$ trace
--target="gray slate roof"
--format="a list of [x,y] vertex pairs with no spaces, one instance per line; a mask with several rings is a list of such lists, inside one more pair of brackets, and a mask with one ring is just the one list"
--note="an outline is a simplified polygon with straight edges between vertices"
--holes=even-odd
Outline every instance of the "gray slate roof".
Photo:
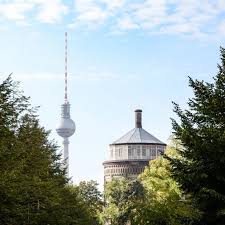
[[154,144],[159,144],[164,145],[166,144],[162,142],[158,139],[146,131],[142,128],[134,128],[119,139],[111,144],[122,144],[137,143]]

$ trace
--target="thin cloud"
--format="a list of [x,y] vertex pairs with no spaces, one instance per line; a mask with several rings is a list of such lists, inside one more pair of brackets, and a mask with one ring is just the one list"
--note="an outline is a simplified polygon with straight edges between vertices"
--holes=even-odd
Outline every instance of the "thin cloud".
[[[68,80],[76,80],[95,81],[110,81],[114,80],[123,79],[124,77],[118,75],[110,72],[105,72],[87,71],[83,71],[85,72],[74,74],[69,74]],[[64,78],[64,74],[46,73],[13,73],[12,75],[13,79],[20,81],[29,80],[34,80],[38,81],[47,80],[52,81],[63,80]],[[133,79],[133,77],[131,75],[130,77],[126,77],[125,79]],[[7,76],[1,76],[0,75],[1,79],[3,79]]]
[[128,15],[126,16],[123,18],[122,18],[119,20],[118,21],[117,25],[120,30],[131,30],[138,29],[139,27],[139,25],[138,25],[132,21],[132,20]]
[[67,21],[65,25],[72,29],[85,28],[84,31],[103,28],[108,29],[108,33],[114,33],[123,34],[133,30],[153,34],[161,34],[185,35],[193,37],[218,36],[224,37],[224,28],[225,14],[225,0],[203,0],[199,1],[193,0],[72,0],[72,2],[60,0],[2,0],[0,4],[0,19],[14,21],[20,25],[32,24],[36,21],[40,23],[48,23],[52,24],[60,22],[65,22],[65,15]]
[[63,79],[63,75],[50,73],[20,73],[18,74],[16,73],[12,75],[13,78],[17,80],[56,80]]
[[19,21],[24,20],[25,20],[25,14],[34,8],[32,3],[27,3],[20,1],[11,1],[13,2],[8,1],[5,3],[1,3],[0,6],[0,16],[9,20]]
[[68,7],[58,0],[54,0],[48,1],[50,0],[47,0],[43,1],[39,1],[39,12],[36,18],[39,21],[45,23],[53,23],[61,21],[64,15],[66,15],[68,12]]
[[0,2],[0,19],[4,19],[17,22],[22,24],[22,22],[25,23],[29,21],[29,23],[32,19],[42,23],[52,23],[59,22],[68,11],[68,7],[60,0],[29,0],[25,1],[21,0],[8,0],[10,1],[6,1]]
[[217,0],[213,1],[205,0],[200,1],[192,0],[139,0],[135,1],[109,0],[75,0],[74,22],[76,29],[80,25],[85,26],[88,28],[95,27],[107,24],[114,33],[122,33],[134,30],[146,31],[147,33],[170,34],[178,35],[179,34],[197,37],[204,37],[208,35],[218,35],[218,29],[221,36],[223,33],[223,25],[220,24],[220,20],[225,19],[225,0]]

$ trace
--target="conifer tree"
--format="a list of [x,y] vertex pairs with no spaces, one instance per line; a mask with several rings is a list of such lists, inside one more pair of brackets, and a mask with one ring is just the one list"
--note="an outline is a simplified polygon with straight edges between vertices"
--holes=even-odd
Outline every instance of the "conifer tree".
[[0,224],[9,225],[85,225],[92,224],[93,218],[88,206],[84,200],[80,198],[78,189],[70,186],[65,175],[65,170],[61,163],[60,156],[57,152],[58,148],[55,143],[49,140],[49,133],[40,125],[37,114],[37,110],[30,105],[29,98],[25,97],[18,87],[18,83],[14,82],[10,76],[0,85]]
[[179,121],[172,120],[173,129],[176,138],[180,140],[183,147],[182,149],[178,150],[182,157],[178,158],[169,158],[172,166],[172,172],[173,176],[179,183],[184,192],[192,195],[194,204],[202,213],[201,219],[198,224],[209,225],[220,225],[225,224],[225,49],[221,48],[221,65],[218,65],[218,72],[211,83],[203,81],[195,80],[189,77],[189,85],[193,90],[194,97],[188,100],[188,110],[182,110],[179,105],[174,103],[174,112],[179,116]]

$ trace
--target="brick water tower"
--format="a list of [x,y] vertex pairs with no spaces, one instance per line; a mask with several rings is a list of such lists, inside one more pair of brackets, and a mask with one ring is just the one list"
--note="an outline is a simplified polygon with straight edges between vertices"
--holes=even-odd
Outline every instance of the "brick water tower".
[[104,170],[104,181],[107,182],[112,180],[112,178],[126,177],[129,178],[136,178],[139,174],[143,172],[145,167],[149,165],[149,161],[155,159],[165,151],[166,144],[161,141],[152,135],[142,128],[142,110],[138,109],[135,112],[135,128],[131,130],[123,136],[111,144],[109,146],[109,160],[103,162]]

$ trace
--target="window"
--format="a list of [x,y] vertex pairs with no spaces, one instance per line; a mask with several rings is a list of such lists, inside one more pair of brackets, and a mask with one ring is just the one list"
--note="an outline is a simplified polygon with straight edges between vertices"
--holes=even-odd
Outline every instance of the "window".
[[134,156],[134,150],[135,152],[134,146],[128,146],[128,156],[129,158],[133,158]]
[[132,155],[131,149],[129,147],[128,149],[128,157],[130,158]]
[[119,150],[119,157],[122,157],[122,150],[123,150],[121,146],[118,150]]
[[155,157],[156,155],[156,146],[151,146],[151,156]]
[[118,156],[118,149],[115,149],[115,157],[117,160]]
[[137,158],[137,146],[135,145],[133,146],[132,147],[132,158]]
[[110,157],[113,158],[113,150],[111,149],[110,153]]
[[142,146],[142,156],[145,157],[146,157],[146,146]]
[[151,156],[151,153],[150,146],[146,146],[146,156],[149,157]]
[[163,147],[161,146],[157,146],[157,152],[159,155],[163,154]]
[[116,154],[117,158],[121,158],[123,154],[123,147],[121,146],[116,146],[116,148],[117,156]]
[[156,154],[156,150],[154,148],[152,151],[152,156],[154,156],[155,158]]
[[140,157],[140,148],[138,148],[137,151],[137,156]]

